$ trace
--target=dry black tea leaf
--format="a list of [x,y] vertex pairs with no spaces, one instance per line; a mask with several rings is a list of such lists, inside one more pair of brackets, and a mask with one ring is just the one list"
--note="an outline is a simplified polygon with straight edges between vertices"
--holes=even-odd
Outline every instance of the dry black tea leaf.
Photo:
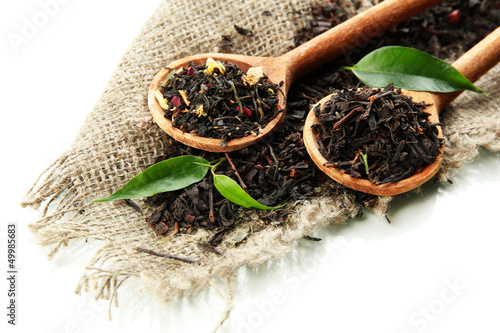
[[232,41],[232,37],[229,35],[223,35],[222,34],[221,39],[218,44],[218,52],[221,53],[230,53],[232,49],[233,46]]
[[234,25],[235,30],[241,35],[244,36],[248,36],[252,37],[253,36],[253,32],[250,30],[240,27],[236,25]]

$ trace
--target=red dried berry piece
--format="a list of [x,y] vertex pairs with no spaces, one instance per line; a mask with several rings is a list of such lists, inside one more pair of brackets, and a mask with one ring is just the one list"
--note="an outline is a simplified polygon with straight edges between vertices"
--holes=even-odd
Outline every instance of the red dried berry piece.
[[187,71],[187,75],[190,76],[195,76],[196,74],[196,69],[194,67],[190,66],[191,67],[188,67]]
[[182,102],[180,96],[174,96],[173,98],[172,96],[171,102],[174,107],[176,107],[180,106]]
[[[244,112],[243,110],[243,112],[246,116],[251,117],[252,115],[252,111],[246,107],[244,105],[243,107]],[[238,105],[237,110],[241,113],[240,107]]]
[[459,9],[456,9],[449,13],[447,17],[447,21],[450,23],[456,23],[460,20],[461,14]]

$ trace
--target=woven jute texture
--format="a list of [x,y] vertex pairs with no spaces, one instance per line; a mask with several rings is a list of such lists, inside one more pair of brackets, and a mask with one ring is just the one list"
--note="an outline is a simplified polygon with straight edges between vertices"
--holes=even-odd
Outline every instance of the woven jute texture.
[[[169,143],[169,139],[152,121],[147,106],[147,89],[154,75],[170,62],[188,55],[217,51],[217,45],[223,34],[233,34],[234,53],[259,56],[275,56],[285,53],[292,44],[295,30],[306,24],[311,0],[260,1],[181,0],[163,2],[148,20],[123,57],[92,112],[88,116],[70,148],[44,172],[21,204],[42,210],[40,220],[30,226],[42,246],[51,247],[49,258],[71,241],[91,239],[106,241],[86,267],[76,289],[78,293],[95,289],[98,298],[110,299],[124,281],[131,278],[140,280],[144,289],[157,295],[160,300],[166,302],[190,294],[195,294],[212,285],[226,286],[227,281],[233,281],[236,270],[243,265],[254,265],[282,256],[292,250],[296,241],[316,229],[334,223],[343,223],[358,213],[359,207],[347,196],[324,197],[295,204],[291,222],[278,226],[271,225],[253,234],[242,244],[235,246],[229,234],[218,248],[224,257],[201,250],[195,243],[209,239],[211,232],[199,229],[195,234],[173,237],[167,242],[161,242],[143,219],[151,211],[139,200],[144,210],[144,216],[121,202],[95,204],[91,200],[110,194],[153,163]],[[445,179],[448,168],[456,168],[475,157],[480,147],[500,151],[500,67],[498,66],[477,83],[485,90],[493,92],[487,97],[465,93],[443,115],[443,127],[446,143],[444,167],[439,176]],[[169,260],[136,251],[137,246],[198,261],[196,265]],[[361,11],[372,4],[368,1],[362,2],[362,6],[356,9],[349,0],[339,1],[350,13]],[[234,34],[234,23],[253,31],[254,36],[250,38]],[[382,212],[387,209],[391,198],[379,199],[377,211]],[[248,226],[243,223],[231,233],[248,230]],[[262,15],[266,10],[272,16]]]

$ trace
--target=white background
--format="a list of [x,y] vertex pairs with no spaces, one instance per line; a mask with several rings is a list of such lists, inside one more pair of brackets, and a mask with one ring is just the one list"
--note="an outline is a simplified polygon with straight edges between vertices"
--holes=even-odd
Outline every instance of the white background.
[[[141,26],[158,4],[158,0],[126,1],[121,0],[89,1],[71,0],[52,9],[52,16],[44,22],[42,1],[22,0],[0,3],[1,149],[0,267],[3,271],[0,286],[0,322],[10,332],[184,332],[210,332],[220,318],[225,304],[212,292],[178,302],[167,308],[158,305],[153,295],[138,293],[135,281],[124,286],[119,298],[120,308],[112,308],[113,320],[109,322],[107,302],[93,302],[91,295],[77,296],[72,293],[84,268],[99,244],[72,244],[52,261],[46,261],[47,249],[37,247],[35,238],[27,230],[27,224],[35,221],[39,214],[19,207],[19,203],[38,175],[69,147],[86,115],[92,108],[124,51]],[[223,328],[228,332],[314,332],[499,332],[500,295],[498,191],[500,183],[500,154],[483,151],[478,159],[452,174],[453,184],[426,184],[422,193],[396,199],[390,212],[392,225],[369,214],[351,221],[346,227],[322,229],[316,236],[324,239],[319,243],[301,240],[291,254],[265,265],[240,270],[235,306],[230,322]],[[17,222],[18,239],[17,326],[7,325],[7,296],[6,223]],[[26,21],[40,25],[17,48],[7,38],[13,34],[23,37]]]

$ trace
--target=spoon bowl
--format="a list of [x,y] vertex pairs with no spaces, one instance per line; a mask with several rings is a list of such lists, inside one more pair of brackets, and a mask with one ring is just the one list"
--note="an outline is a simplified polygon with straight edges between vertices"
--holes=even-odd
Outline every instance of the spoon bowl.
[[[217,61],[229,62],[236,65],[245,72],[250,68],[260,66],[270,81],[274,83],[279,83],[287,75],[280,71],[280,67],[273,66],[275,59],[212,53],[207,53],[181,59],[170,64],[156,75],[151,84],[149,91],[148,100],[149,108],[153,118],[160,128],[176,140],[192,147],[206,151],[217,152],[228,152],[237,150],[253,144],[267,137],[282,124],[285,118],[285,111],[286,103],[284,94],[278,93],[278,110],[283,110],[264,127],[258,134],[230,140],[224,147],[220,145],[222,139],[206,138],[191,133],[187,133],[173,126],[172,125],[172,120],[165,117],[165,112],[156,99],[154,93],[160,88],[162,83],[171,71],[181,68],[187,68],[191,63],[195,65],[204,65],[207,59],[211,58]],[[284,83],[282,90],[287,91],[289,86]]]
[[[317,140],[317,133],[311,126],[321,123],[313,110],[311,110],[308,115],[305,122],[303,136],[304,144],[311,158],[321,171],[334,180],[352,189],[366,193],[383,196],[389,196],[405,192],[413,189],[423,184],[435,175],[442,165],[443,149],[443,145],[440,149],[440,155],[436,157],[435,162],[429,165],[419,172],[411,176],[396,183],[388,183],[377,185],[366,179],[355,178],[341,170],[334,167],[326,166],[329,162],[321,152],[319,144]],[[438,110],[436,108],[431,93],[402,90],[402,95],[410,96],[411,95],[414,101],[423,101],[429,106],[423,111],[430,113],[429,120],[433,123],[439,122]],[[329,100],[332,95],[328,95],[316,104],[321,106]],[[441,127],[438,125],[438,138],[443,138]]]
[[[322,34],[279,57],[272,58],[212,53],[189,56],[170,63],[155,76],[150,86],[148,96],[148,105],[154,121],[168,134],[178,141],[190,146],[200,149],[213,152],[228,152],[244,148],[261,140],[268,136],[281,125],[285,118],[286,96],[291,85],[296,79],[316,69],[362,43],[430,7],[444,0],[386,0],[345,21]],[[284,94],[278,93],[279,102],[278,109],[282,111],[257,134],[231,140],[224,147],[220,144],[222,140],[202,137],[191,133],[186,133],[172,126],[172,121],[165,118],[165,114],[155,97],[155,92],[160,88],[161,84],[171,70],[189,66],[190,61],[196,65],[203,65],[209,57],[219,61],[232,63],[238,66],[244,71],[251,67],[262,67],[263,72],[271,82],[277,84],[283,82],[281,89]]]
[[[436,157],[435,161],[411,176],[396,183],[389,183],[377,185],[369,180],[352,177],[343,171],[334,167],[326,166],[328,161],[321,152],[317,140],[317,132],[311,127],[320,122],[314,111],[314,107],[319,104],[320,106],[327,102],[333,95],[328,95],[317,103],[309,112],[304,125],[303,136],[305,146],[311,158],[321,171],[334,180],[350,188],[366,193],[382,196],[392,196],[412,190],[429,180],[438,172],[442,165],[444,149],[444,144],[440,149],[440,154]],[[473,83],[477,80],[500,61],[500,28],[499,27],[460,58],[452,65]],[[414,102],[425,102],[427,106],[423,112],[430,113],[429,120],[433,123],[439,123],[439,113],[449,105],[462,91],[450,93],[432,93],[416,91],[402,90],[402,94],[411,97]],[[443,134],[440,126],[438,126],[438,137],[443,139]]]

